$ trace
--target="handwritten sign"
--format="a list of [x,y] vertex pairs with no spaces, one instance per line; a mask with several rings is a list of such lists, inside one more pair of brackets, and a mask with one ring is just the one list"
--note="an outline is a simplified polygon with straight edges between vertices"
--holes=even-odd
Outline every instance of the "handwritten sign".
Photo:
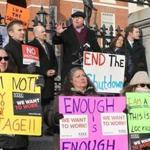
[[10,134],[31,135],[41,135],[41,120],[42,122],[41,115],[40,98],[40,87],[35,86],[35,81],[38,77],[38,75],[27,75],[23,74],[5,73],[1,73],[0,76],[0,134]]
[[36,64],[36,66],[40,66],[39,57],[39,52],[38,48],[34,47],[35,46],[25,45],[26,44],[22,45],[22,50],[23,60],[23,64],[27,64],[27,65],[32,63],[35,62]]
[[85,51],[84,53],[83,60],[83,67],[86,73],[94,84],[98,92],[115,93],[120,93],[120,90],[122,90],[124,81],[125,60],[125,56],[121,55],[107,54],[102,53],[90,52]]
[[[126,117],[124,113],[121,112],[125,109],[125,98],[123,97],[95,97],[73,96],[60,96],[59,99],[59,109],[60,113],[64,114],[64,118],[60,120],[60,150],[70,150],[75,148],[77,150],[85,149],[94,150],[102,149],[106,150],[127,150],[128,148],[127,127]],[[125,141],[123,142],[120,141]]]
[[13,20],[15,19],[22,20],[26,28],[28,26],[29,22],[29,10],[27,8],[19,7],[19,6],[8,3],[7,2],[6,14],[5,21],[7,24]]
[[129,113],[128,114],[129,131],[129,133],[150,133],[150,102],[150,94],[148,93],[127,93],[127,104]]

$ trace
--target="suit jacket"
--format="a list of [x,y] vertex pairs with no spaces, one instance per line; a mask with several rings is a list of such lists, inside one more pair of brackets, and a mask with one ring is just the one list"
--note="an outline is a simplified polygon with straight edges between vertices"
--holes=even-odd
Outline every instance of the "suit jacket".
[[[48,57],[43,47],[40,42],[36,39],[32,40],[34,41],[29,42],[29,44],[38,48],[39,50],[40,63],[40,67],[38,68],[37,69],[37,73],[38,73],[44,76],[45,82],[44,88],[42,90],[42,94],[41,92],[42,99],[53,99],[54,93],[54,76],[52,77],[47,77],[47,71],[50,69],[54,69],[57,73],[57,68],[58,68],[54,50],[52,46],[47,42],[45,42],[46,46],[48,50],[49,60]],[[42,101],[42,104],[50,103],[48,101]]]
[[[79,64],[71,64],[80,58],[82,57],[84,49],[82,44],[81,46],[76,36],[73,26],[71,24],[61,35],[61,36],[54,35],[53,39],[53,44],[63,44],[63,56],[62,73],[62,78],[66,77],[65,76],[69,71],[72,67],[77,66],[82,66]],[[95,32],[87,28],[87,39],[86,44],[87,42],[90,46],[89,51],[98,52],[102,51],[101,50],[98,44],[96,37]],[[82,55],[79,55],[80,54]],[[82,60],[81,61],[82,63]]]
[[130,44],[127,39],[125,42],[126,53],[127,59],[128,63],[127,61],[128,75],[128,81],[130,81],[134,74],[138,71],[147,71],[147,65],[145,53],[145,49],[143,45],[142,45],[140,41],[136,40],[134,41],[133,46],[132,48]]
[[14,60],[14,61],[18,68],[18,72],[21,73],[27,73],[27,65],[25,65],[23,64],[22,49],[22,44],[24,43],[20,42],[19,42],[15,40],[10,37],[9,39],[9,43],[4,47],[7,52],[10,53]]

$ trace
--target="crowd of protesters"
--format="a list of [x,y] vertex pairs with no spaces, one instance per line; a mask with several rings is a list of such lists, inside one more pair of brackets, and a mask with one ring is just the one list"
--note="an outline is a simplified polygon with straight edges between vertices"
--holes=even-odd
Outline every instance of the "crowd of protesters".
[[[133,25],[128,26],[125,31],[125,36],[121,34],[116,35],[116,36],[112,41],[109,48],[102,50],[99,45],[96,38],[95,32],[88,27],[84,25],[85,13],[78,11],[71,15],[72,19],[72,25],[68,27],[64,27],[62,23],[56,24],[56,33],[52,40],[53,44],[63,44],[63,62],[61,75],[62,79],[62,91],[57,95],[81,96],[85,96],[89,95],[94,96],[100,95],[100,93],[97,93],[95,87],[86,74],[82,68],[83,59],[83,51],[99,52],[115,54],[124,55],[126,59],[125,75],[124,79],[125,85],[124,89],[121,94],[128,92],[150,92],[150,78],[147,72],[147,66],[145,53],[145,49],[141,42],[140,37],[140,32],[139,28]],[[41,93],[41,98],[42,112],[44,121],[49,128],[48,134],[52,135],[56,134],[57,136],[56,140],[58,142],[59,128],[59,120],[63,118],[63,114],[60,114],[58,110],[58,98],[54,98],[54,79],[57,75],[57,68],[58,68],[54,50],[52,45],[47,42],[46,31],[43,25],[38,25],[33,28],[34,39],[27,44],[37,47],[39,50],[39,55],[40,67],[38,67],[33,63],[26,65],[23,64],[22,46],[24,40],[25,34],[24,26],[22,21],[18,20],[14,20],[8,24],[7,29],[9,37],[9,42],[5,47],[0,49],[0,72],[4,72],[25,73],[33,74],[35,73],[39,74],[43,77],[44,81]],[[0,147],[4,150],[26,150],[28,146],[28,136],[8,135],[0,135]],[[55,144],[55,149],[58,149],[59,145],[57,142]]]

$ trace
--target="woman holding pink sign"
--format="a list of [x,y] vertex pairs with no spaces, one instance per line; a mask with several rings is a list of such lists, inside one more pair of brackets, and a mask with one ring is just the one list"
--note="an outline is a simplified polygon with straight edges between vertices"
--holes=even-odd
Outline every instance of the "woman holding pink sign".
[[[95,88],[93,84],[88,77],[82,68],[78,67],[73,67],[75,68],[72,68],[66,77],[64,82],[62,90],[60,94],[61,96],[65,95],[63,96],[94,96],[98,95]],[[55,141],[54,150],[59,150],[59,120],[63,118],[63,114],[60,114],[58,111],[58,97],[55,101],[55,106],[54,110],[48,110],[46,114],[47,114],[47,121],[49,124],[49,126],[54,128],[55,134]]]

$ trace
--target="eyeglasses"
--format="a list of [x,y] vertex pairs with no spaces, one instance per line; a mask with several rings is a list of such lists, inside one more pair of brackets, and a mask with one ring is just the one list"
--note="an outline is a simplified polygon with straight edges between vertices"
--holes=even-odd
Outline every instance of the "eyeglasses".
[[143,88],[146,87],[150,89],[150,84],[140,84],[136,85],[139,86]]
[[7,56],[3,57],[0,57],[0,61],[2,61],[3,58],[4,61],[8,61],[9,59],[9,57]]

